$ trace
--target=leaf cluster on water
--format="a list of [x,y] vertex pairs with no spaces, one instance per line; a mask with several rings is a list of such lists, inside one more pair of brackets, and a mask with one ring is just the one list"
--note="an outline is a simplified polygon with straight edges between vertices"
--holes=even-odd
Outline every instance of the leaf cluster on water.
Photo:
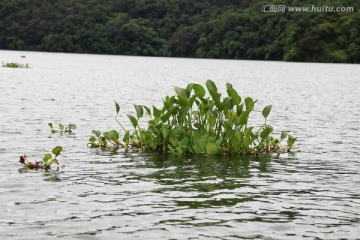
[[2,62],[2,67],[13,68],[29,68],[29,64],[28,63],[24,64],[18,63],[13,62],[7,63]]
[[[242,98],[230,83],[226,83],[226,96],[222,97],[214,81],[208,80],[204,86],[194,83],[188,84],[186,88],[174,87],[175,95],[165,97],[161,109],[154,106],[149,107],[144,105],[134,105],[136,115],[127,115],[134,129],[128,131],[117,118],[120,112],[120,105],[115,101],[116,116],[115,118],[124,132],[123,143],[119,141],[120,134],[115,130],[103,133],[94,130],[89,144],[93,147],[124,146],[130,146],[152,151],[166,153],[212,155],[218,154],[225,155],[256,155],[264,153],[278,153],[291,150],[295,142],[296,138],[282,131],[280,138],[276,138],[272,135],[273,127],[266,123],[273,105],[266,106],[261,112],[265,122],[259,127],[249,126],[249,118],[254,109],[257,100],[254,100],[250,97]],[[139,120],[147,116],[148,128],[141,128]],[[287,138],[287,149],[281,148],[280,143]]]
[[76,124],[71,123],[67,125],[62,125],[64,124],[59,123],[59,129],[54,129],[54,127],[53,123],[49,122],[51,123],[48,123],[49,128],[50,127],[52,135],[54,133],[69,133],[69,134],[73,132],[76,128],[77,127]]
[[120,136],[118,132],[119,131],[113,130],[106,132],[102,132],[95,130],[93,130],[92,133],[93,134],[89,139],[88,147],[89,146],[94,148],[98,148],[98,147],[102,148],[106,148],[110,147],[119,148],[120,146],[125,147],[126,147],[124,144],[120,143],[119,136],[120,138]]
[[36,169],[36,170],[41,169],[47,170],[51,169],[51,166],[55,164],[58,165],[59,165],[59,160],[58,162],[57,158],[63,150],[64,149],[60,146],[56,146],[56,147],[52,149],[52,153],[46,153],[44,156],[42,161],[39,161],[31,162],[27,160],[27,155],[24,155],[20,156],[20,160],[19,161],[22,165],[23,163],[23,170]]

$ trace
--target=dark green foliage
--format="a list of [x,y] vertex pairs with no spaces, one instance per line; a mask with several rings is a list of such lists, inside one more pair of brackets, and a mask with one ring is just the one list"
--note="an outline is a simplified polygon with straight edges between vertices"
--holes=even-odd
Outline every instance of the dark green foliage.
[[[260,1],[252,1],[176,0],[172,1],[164,0],[132,0],[114,1],[92,0],[65,0],[59,1],[47,0],[39,2],[28,0],[2,0],[0,6],[0,49],[49,51],[60,52],[101,53],[132,55],[188,57],[245,59],[356,63],[360,61],[360,1],[321,0],[316,2],[308,0],[302,1],[280,1],[276,0]],[[280,5],[291,6],[351,6],[356,10],[352,13],[289,13],[261,13],[262,5]]]
[[[127,130],[118,122],[124,131],[123,144],[119,143],[119,135],[117,131],[113,130],[107,133],[102,133],[98,131],[93,131],[93,136],[89,140],[89,146],[107,148],[111,142],[116,147],[122,146],[126,148],[130,146],[146,150],[162,153],[213,155],[217,154],[226,155],[255,155],[273,153],[279,154],[285,151],[290,151],[297,139],[283,132],[279,139],[272,137],[273,128],[266,121],[273,106],[269,105],[263,109],[264,124],[256,129],[248,124],[249,117],[254,108],[257,101],[249,97],[242,98],[230,83],[226,83],[227,96],[222,97],[214,81],[208,80],[205,88],[199,84],[191,83],[186,88],[174,87],[176,95],[164,97],[163,106],[159,109],[154,106],[150,107],[134,104],[136,116],[127,115],[133,126],[133,131]],[[146,115],[148,119],[148,126],[144,129],[139,126],[140,120]],[[287,137],[287,149],[281,148],[280,143]],[[119,104],[115,102],[116,118],[120,110]]]

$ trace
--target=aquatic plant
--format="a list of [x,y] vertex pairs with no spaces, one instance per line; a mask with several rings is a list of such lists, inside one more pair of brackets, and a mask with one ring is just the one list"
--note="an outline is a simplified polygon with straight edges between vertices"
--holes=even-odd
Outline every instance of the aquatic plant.
[[94,130],[93,129],[92,134],[93,134],[89,139],[88,147],[89,146],[93,148],[99,148],[97,147],[104,148],[113,148],[126,147],[126,145],[122,144],[119,140],[119,135],[118,131],[114,130],[113,130],[106,132],[101,133],[100,131]]
[[[266,123],[273,105],[266,106],[262,111],[264,122],[260,127],[249,126],[248,121],[257,101],[250,97],[242,98],[230,83],[226,84],[227,97],[222,98],[214,81],[208,80],[205,88],[199,84],[191,83],[186,88],[174,87],[176,95],[164,97],[162,109],[154,106],[134,105],[136,115],[127,115],[133,127],[132,131],[126,130],[119,120],[120,105],[115,101],[116,114],[115,119],[124,131],[123,142],[115,145],[119,146],[130,146],[161,153],[165,153],[213,155],[217,154],[226,155],[254,155],[285,152],[291,150],[297,139],[285,132],[281,133],[279,138],[272,137],[273,127]],[[95,147],[104,147],[108,137],[93,131],[94,137],[90,138],[90,144]],[[148,117],[148,125],[146,130],[140,126],[140,121],[144,116]],[[281,148],[280,143],[287,138],[287,148]],[[119,137],[118,131],[116,135],[118,141]]]
[[12,62],[10,63],[6,63],[2,62],[2,67],[15,68],[29,68],[29,64],[28,63],[24,64]]
[[73,132],[76,128],[76,124],[73,124],[71,123],[67,125],[64,125],[60,123],[59,125],[59,129],[54,129],[53,127],[53,123],[49,122],[51,123],[48,123],[49,128],[50,127],[52,135],[54,133],[60,132],[58,133],[69,133],[69,134]]
[[51,169],[51,166],[54,164],[59,165],[59,160],[58,162],[57,158],[63,150],[64,149],[60,146],[56,146],[56,147],[52,149],[52,154],[50,153],[46,153],[44,156],[42,161],[38,161],[32,162],[28,161],[27,156],[28,155],[24,155],[20,156],[20,159],[19,161],[22,165],[23,163],[23,170],[35,169],[36,170],[42,169],[47,170]]

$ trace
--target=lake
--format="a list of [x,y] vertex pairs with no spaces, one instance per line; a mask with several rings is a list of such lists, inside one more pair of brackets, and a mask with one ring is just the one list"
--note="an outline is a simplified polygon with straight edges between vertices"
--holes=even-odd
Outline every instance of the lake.
[[[257,61],[188,59],[7,51],[0,51],[0,62],[30,63],[30,69],[0,68],[0,239],[9,239],[239,239],[360,239],[360,97],[360,65],[273,62]],[[282,155],[278,158],[237,158],[161,156],[136,152],[108,151],[86,148],[92,129],[103,131],[119,128],[115,121],[114,99],[121,104],[121,118],[127,127],[132,127],[125,114],[134,114],[133,104],[140,104],[160,106],[163,97],[173,93],[173,86],[185,87],[190,82],[204,84],[207,79],[213,80],[224,93],[225,83],[230,81],[242,97],[250,96],[259,100],[255,106],[254,124],[262,121],[261,109],[271,103],[273,108],[268,120],[276,132],[287,131],[299,138],[292,153]],[[31,161],[39,160],[57,144],[65,148],[58,161],[66,166],[57,173],[34,171],[19,173],[19,156],[26,153]],[[50,134],[49,122],[66,124],[75,123],[78,127],[72,135]]]

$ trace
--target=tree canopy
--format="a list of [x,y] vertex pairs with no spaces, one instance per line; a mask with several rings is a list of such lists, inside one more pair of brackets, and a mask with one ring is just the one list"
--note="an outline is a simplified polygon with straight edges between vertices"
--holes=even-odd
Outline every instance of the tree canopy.
[[308,6],[316,5],[312,1],[244,0],[123,0],[44,0],[40,1],[26,0],[2,0],[0,6],[0,49],[107,54],[184,57],[298,61],[313,62],[335,62],[358,63],[360,59],[360,1],[351,0],[317,1],[316,6],[330,6],[353,7],[355,12],[262,12],[261,10],[265,5]]

